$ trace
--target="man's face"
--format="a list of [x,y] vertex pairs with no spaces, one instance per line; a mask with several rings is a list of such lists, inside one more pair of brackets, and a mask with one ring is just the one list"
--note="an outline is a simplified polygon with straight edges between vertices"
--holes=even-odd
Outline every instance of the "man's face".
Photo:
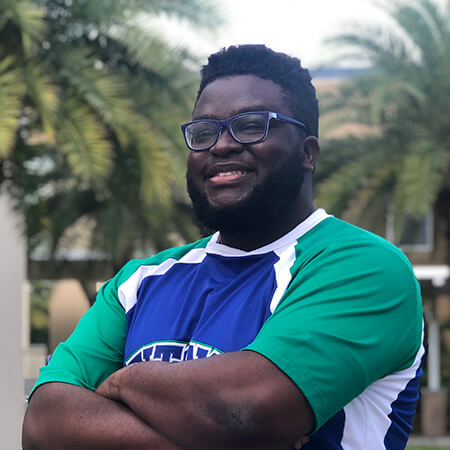
[[[300,194],[304,174],[302,144],[302,134],[296,126],[282,122],[272,120],[267,138],[262,142],[255,144],[241,144],[233,140],[225,128],[217,143],[208,151],[190,152],[188,159],[187,180],[189,193],[200,221],[209,229],[236,232],[245,232],[264,224],[269,225],[288,209]],[[280,86],[271,81],[251,75],[239,75],[215,80],[204,89],[193,111],[193,120],[204,118],[215,119],[224,119],[242,112],[268,110],[288,115],[292,115]]]

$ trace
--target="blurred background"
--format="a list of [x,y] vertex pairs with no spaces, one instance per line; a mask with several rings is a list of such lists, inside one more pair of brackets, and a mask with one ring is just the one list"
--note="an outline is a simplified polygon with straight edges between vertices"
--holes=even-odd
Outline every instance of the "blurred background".
[[148,255],[199,238],[185,188],[186,149],[179,126],[189,120],[199,81],[199,69],[211,52],[232,44],[260,43],[300,58],[312,75],[320,103],[320,137],[322,150],[316,173],[316,206],[389,239],[405,251],[421,284],[424,301],[427,353],[421,398],[410,448],[447,448],[450,372],[450,114],[450,1],[442,0],[377,1],[361,0],[270,1],[266,0],[0,0],[0,381],[2,449],[19,449],[25,398],[46,357],[68,335],[94,299],[98,284],[108,279],[129,259]]

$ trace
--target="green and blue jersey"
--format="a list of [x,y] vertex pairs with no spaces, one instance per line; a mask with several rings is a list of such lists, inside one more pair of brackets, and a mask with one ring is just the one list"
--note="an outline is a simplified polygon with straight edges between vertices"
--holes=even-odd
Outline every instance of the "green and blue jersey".
[[398,249],[379,237],[327,215],[323,210],[318,210],[288,234],[266,246],[247,253],[218,243],[218,233],[192,244],[165,251],[147,259],[130,261],[113,279],[103,285],[93,306],[82,319],[69,339],[58,346],[49,365],[43,368],[36,386],[48,382],[66,382],[94,390],[108,376],[125,365],[142,361],[162,361],[176,362],[246,349],[260,353],[277,365],[301,390],[310,403],[316,417],[316,429],[305,449],[404,449],[409,434],[418,396],[422,352],[422,313],[419,287],[409,262]]

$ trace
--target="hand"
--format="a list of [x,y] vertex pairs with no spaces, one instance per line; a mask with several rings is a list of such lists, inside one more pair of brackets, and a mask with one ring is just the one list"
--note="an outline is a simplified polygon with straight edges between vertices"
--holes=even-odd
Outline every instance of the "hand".
[[97,388],[95,392],[100,395],[109,399],[117,401],[121,401],[120,392],[120,380],[123,375],[123,371],[127,368],[122,368],[111,375],[100,384]]
[[126,388],[135,385],[135,371],[140,368],[146,367],[148,372],[148,367],[155,367],[158,365],[165,365],[171,363],[160,361],[155,362],[142,362],[136,363],[123,367],[112,374],[101,383],[97,388],[95,392],[100,395],[109,399],[125,403],[123,396],[125,394]]
[[297,449],[301,449],[303,445],[309,442],[309,437],[305,436],[295,442],[294,445],[294,449],[299,450]]

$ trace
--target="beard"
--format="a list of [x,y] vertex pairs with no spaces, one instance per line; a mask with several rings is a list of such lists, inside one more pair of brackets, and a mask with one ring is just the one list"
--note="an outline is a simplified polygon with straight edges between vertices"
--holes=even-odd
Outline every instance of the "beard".
[[197,187],[191,178],[188,171],[186,175],[188,192],[192,202],[200,230],[203,235],[208,235],[218,230],[227,233],[246,233],[256,229],[261,230],[270,228],[283,216],[285,211],[297,198],[303,186],[305,173],[302,163],[301,153],[293,152],[280,167],[272,171],[261,185],[256,185],[250,193],[243,199],[233,204],[222,207],[215,207],[210,204],[206,194]]

